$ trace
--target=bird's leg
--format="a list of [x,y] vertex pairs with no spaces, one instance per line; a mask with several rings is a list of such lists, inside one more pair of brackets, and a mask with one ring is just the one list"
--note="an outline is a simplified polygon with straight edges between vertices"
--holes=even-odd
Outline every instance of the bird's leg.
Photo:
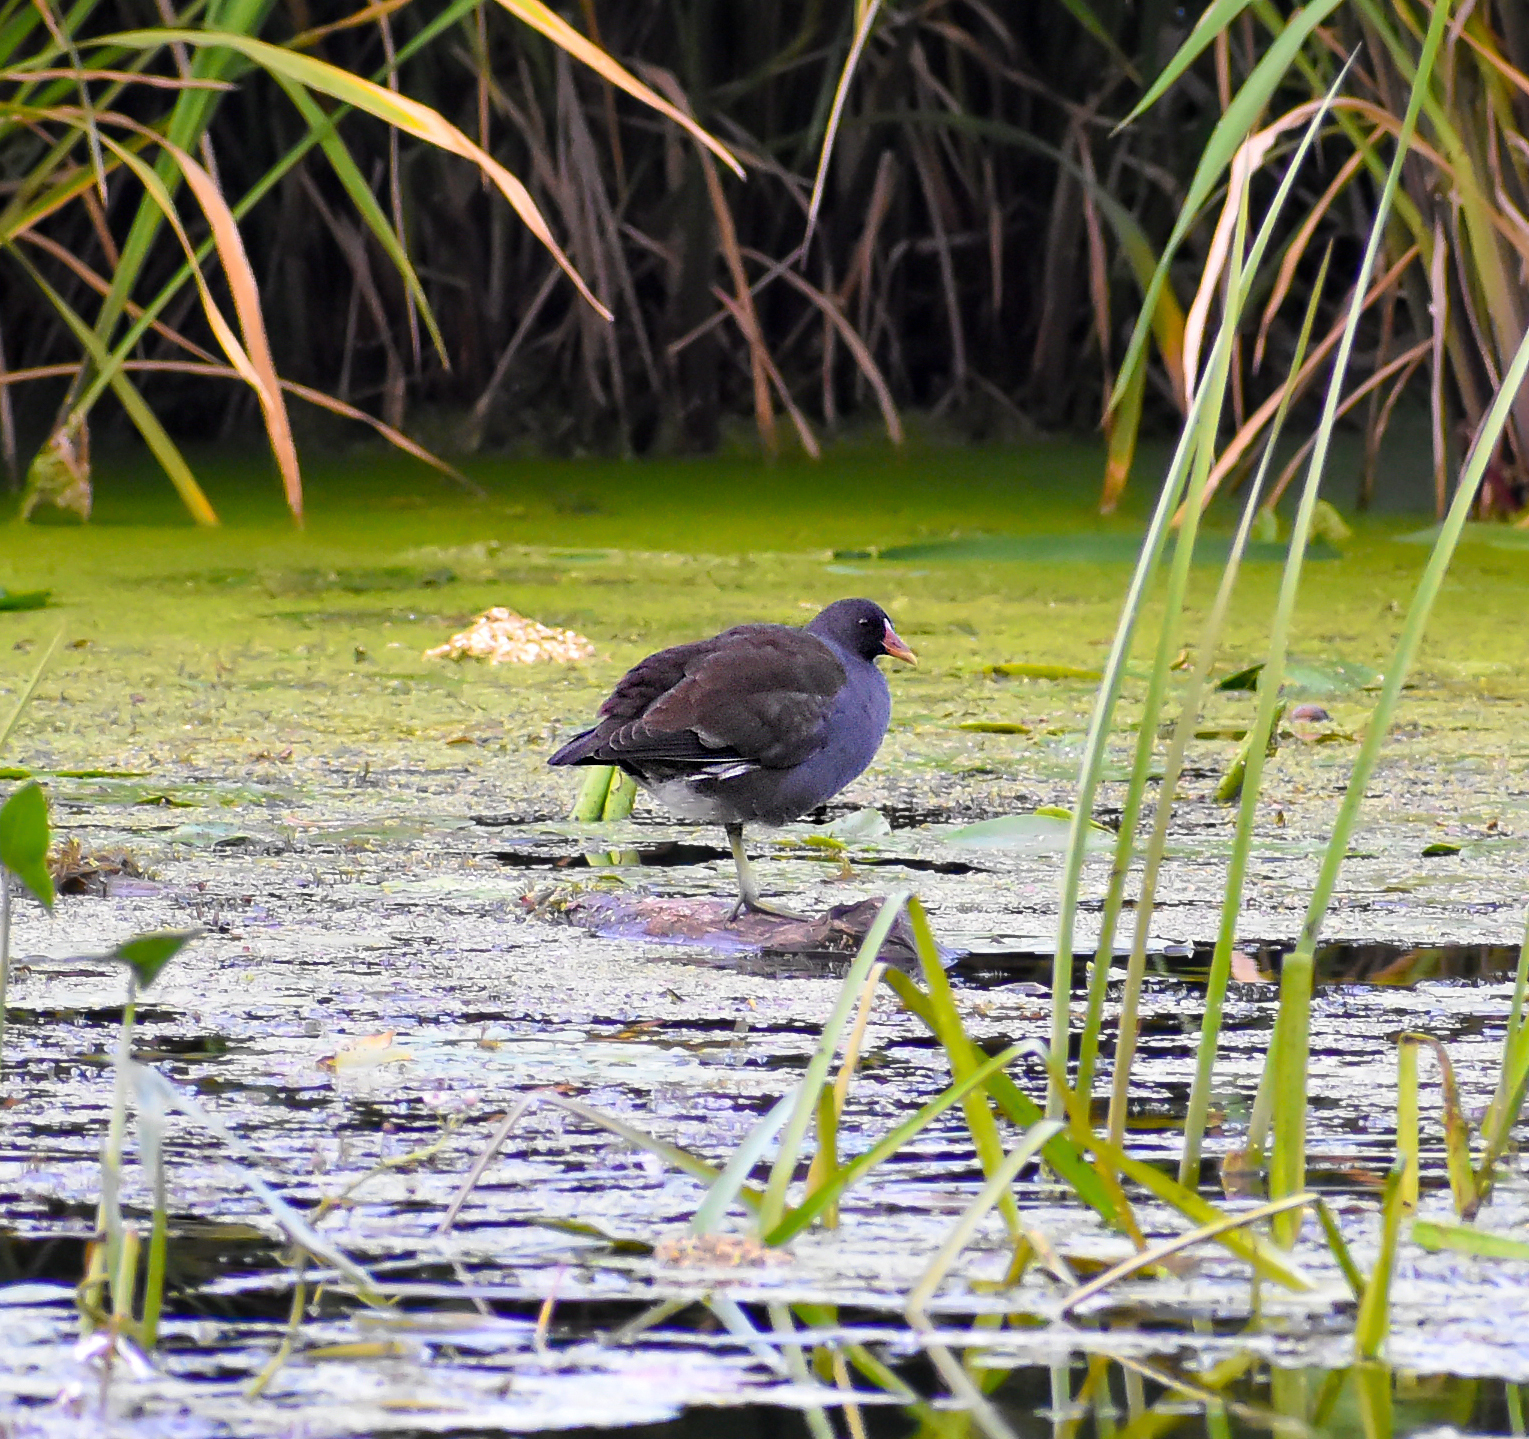
[[734,923],[743,912],[761,913],[792,920],[802,920],[806,917],[789,910],[765,903],[760,898],[757,882],[744,846],[742,823],[735,823],[724,826],[736,866],[740,897],[729,916],[728,923]]

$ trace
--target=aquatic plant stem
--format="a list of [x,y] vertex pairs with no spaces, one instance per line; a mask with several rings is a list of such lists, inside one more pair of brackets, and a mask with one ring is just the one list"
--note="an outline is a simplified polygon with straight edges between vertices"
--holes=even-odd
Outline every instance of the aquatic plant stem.
[[1521,944],[1510,1011],[1504,1037],[1497,1083],[1481,1127],[1489,1158],[1493,1156],[1499,1134],[1504,1134],[1516,1119],[1516,1114],[1507,1113],[1510,1096],[1518,1086],[1520,1073],[1529,1065],[1529,1045],[1526,1041],[1524,1018],[1526,991],[1529,987],[1529,918],[1526,918],[1525,936]]
[[856,1004],[865,979],[897,917],[909,899],[909,891],[903,889],[888,896],[871,927],[841,987],[835,1006],[825,1025],[821,1039],[797,1091],[799,1097],[786,1124],[760,1206],[758,1221],[760,1234],[768,1236],[781,1222],[785,1214],[787,1189],[793,1177],[802,1141],[817,1110],[818,1095],[825,1083],[842,1034]]
[[11,879],[8,871],[0,868],[0,1089],[3,1089],[4,1073],[4,1050],[7,1022],[8,989],[11,964],[10,950],[11,930]]
[[[1266,1063],[1278,1081],[1270,1171],[1269,1198],[1280,1199],[1305,1187],[1306,1081],[1309,1059],[1309,1020],[1315,944],[1365,788],[1406,669],[1442,576],[1442,564],[1426,603],[1418,612],[1429,570],[1425,574],[1391,666],[1326,851],[1299,944],[1282,965],[1279,1007],[1286,1020],[1278,1029],[1282,1053],[1271,1050]],[[1338,346],[1290,542],[1290,555],[1283,575],[1268,663],[1259,678],[1260,718],[1272,724],[1273,707],[1278,703],[1289,629],[1319,489],[1365,299],[1451,8],[1447,0],[1435,0],[1407,107],[1356,280],[1343,334]],[[1300,1211],[1276,1217],[1272,1230],[1282,1243],[1293,1244],[1299,1232]],[[1511,402],[1516,382],[1497,396]],[[1445,542],[1441,534],[1429,567]],[[1504,403],[1498,433],[1507,413]],[[1386,688],[1395,686],[1388,704]]]
[[[1237,821],[1219,917],[1218,932],[1210,966],[1194,1078],[1186,1111],[1178,1182],[1191,1187],[1198,1184],[1202,1146],[1244,886],[1269,735],[1256,725],[1250,732]],[[1326,249],[1310,296],[1283,393],[1243,513],[1228,565],[1207,625],[1200,665],[1208,671],[1252,523],[1295,392],[1294,378],[1301,369],[1324,288],[1331,256],[1331,245]],[[1271,707],[1268,727],[1272,729],[1275,710]]]
[[[1346,64],[1309,121],[1244,262],[1227,284],[1222,321],[1204,382],[1194,388],[1186,419],[1123,606],[1089,725],[1063,872],[1057,946],[1052,973],[1051,1053],[1064,1056],[1070,1051],[1070,996],[1075,920],[1088,827],[1127,658],[1146,587],[1159,564],[1173,513],[1189,479],[1192,460],[1203,438],[1214,439],[1225,400],[1225,368],[1243,307],[1296,176],[1347,70]],[[1110,883],[1090,985],[1089,1009],[1080,1051],[1080,1079],[1086,1072],[1090,1093],[1114,936],[1135,829],[1124,818],[1134,796],[1137,814],[1141,798],[1133,773]],[[1232,216],[1237,236],[1246,222],[1246,179],[1273,139],[1272,129],[1257,137],[1266,148],[1254,152],[1251,138],[1238,149],[1232,168],[1239,202]],[[1055,1074],[1048,1090],[1047,1115],[1055,1118],[1063,1108]],[[1147,718],[1142,719],[1143,736],[1149,740]]]

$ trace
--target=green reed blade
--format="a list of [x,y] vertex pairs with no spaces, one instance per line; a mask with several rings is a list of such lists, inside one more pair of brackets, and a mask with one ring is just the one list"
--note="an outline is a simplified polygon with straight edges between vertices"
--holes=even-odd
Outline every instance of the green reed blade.
[[1418,1069],[1418,1046],[1414,1036],[1403,1034],[1397,1038],[1397,1160],[1406,1162],[1403,1183],[1402,1203],[1409,1214],[1416,1212],[1419,1196],[1419,1179],[1421,1162]]
[[[1065,1133],[1050,1140],[1042,1151],[1047,1165],[1109,1225],[1130,1231],[1134,1223],[1127,1204],[1123,1208],[1106,1184]],[[1025,1129],[1043,1117],[1043,1110],[1007,1074],[995,1073],[986,1081],[988,1094],[1010,1122]],[[936,1038],[939,1033],[930,999],[907,975],[892,967],[883,976],[906,1010],[919,1018]],[[979,1064],[986,1057],[967,1039],[968,1052]]]
[[868,974],[896,920],[911,895],[906,889],[888,895],[851,965],[808,1068],[796,1092],[796,1099],[765,1188],[759,1214],[759,1229],[768,1236],[780,1226],[786,1209],[786,1191],[793,1177],[803,1139],[816,1112],[819,1093],[827,1081],[829,1070]]
[[1390,1292],[1396,1253],[1405,1206],[1403,1181],[1409,1164],[1405,1157],[1399,1157],[1389,1171],[1383,1191],[1381,1244],[1361,1301],[1356,1321],[1355,1340],[1356,1352],[1361,1360],[1374,1360],[1380,1356],[1390,1325]]
[[[1399,664],[1388,666],[1381,698],[1373,714],[1327,849],[1298,946],[1282,965],[1279,1006],[1285,1021],[1279,1027],[1280,1050],[1271,1052],[1267,1062],[1275,1080],[1270,1198],[1280,1198],[1305,1188],[1306,1080],[1309,1055],[1309,1016],[1316,940],[1368,779],[1399,690],[1399,675],[1410,665],[1407,628],[1397,646]],[[1449,0],[1437,0],[1423,45],[1415,81],[1371,229],[1333,366],[1290,542],[1290,556],[1283,576],[1269,661],[1259,679],[1260,717],[1279,700],[1277,692],[1283,678],[1286,638],[1316,504],[1359,321],[1432,70],[1446,28]],[[1280,1216],[1275,1231],[1286,1243],[1293,1243],[1300,1223],[1297,1216]],[[1394,683],[1398,686],[1388,703],[1385,693]],[[1413,650],[1419,635],[1410,636]]]
[[1031,1126],[1003,1159],[958,1221],[952,1227],[922,1276],[905,1299],[905,1309],[922,1312],[988,1212],[1005,1197],[1011,1197],[1011,1187],[1021,1169],[1032,1160],[1048,1141],[1063,1131],[1064,1126],[1061,1120],[1042,1120]]
[[[1197,1185],[1216,1057],[1247,868],[1251,852],[1259,791],[1269,739],[1278,716],[1277,705],[1270,713],[1270,728],[1261,736],[1257,722],[1248,732],[1240,790],[1241,803],[1225,880],[1217,938],[1210,965],[1194,1077],[1186,1113],[1179,1172],[1180,1184]],[[1252,523],[1295,392],[1292,378],[1301,370],[1325,284],[1332,252],[1328,245],[1310,295],[1289,370],[1289,377],[1252,483],[1227,566],[1202,643],[1200,665],[1207,675]],[[1204,677],[1197,669],[1197,679],[1203,687]]]
[[838,1169],[832,1178],[813,1190],[798,1206],[789,1210],[773,1228],[765,1229],[761,1218],[760,1228],[764,1242],[773,1247],[786,1243],[832,1205],[838,1203],[843,1194],[873,1168],[895,1155],[932,1122],[1026,1051],[1027,1045],[1014,1045],[990,1059],[960,1081],[950,1086],[885,1135],[871,1148]]

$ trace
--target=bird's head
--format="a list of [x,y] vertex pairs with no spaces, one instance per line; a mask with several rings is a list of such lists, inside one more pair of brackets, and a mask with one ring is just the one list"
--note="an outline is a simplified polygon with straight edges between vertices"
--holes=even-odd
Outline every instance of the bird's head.
[[897,633],[890,619],[880,606],[867,599],[844,599],[829,605],[807,625],[809,631],[869,660],[885,654],[913,665],[917,663],[916,655]]

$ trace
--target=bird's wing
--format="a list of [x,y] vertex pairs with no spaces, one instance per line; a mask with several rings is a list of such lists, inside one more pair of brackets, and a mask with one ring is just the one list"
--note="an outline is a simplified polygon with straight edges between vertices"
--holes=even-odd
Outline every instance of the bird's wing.
[[822,745],[825,716],[847,676],[837,655],[813,635],[781,626],[748,624],[725,632],[714,639],[663,651],[639,663],[621,681],[602,709],[602,750],[613,761],[649,761],[714,771],[720,766],[739,772],[737,766],[786,768],[801,762]]

